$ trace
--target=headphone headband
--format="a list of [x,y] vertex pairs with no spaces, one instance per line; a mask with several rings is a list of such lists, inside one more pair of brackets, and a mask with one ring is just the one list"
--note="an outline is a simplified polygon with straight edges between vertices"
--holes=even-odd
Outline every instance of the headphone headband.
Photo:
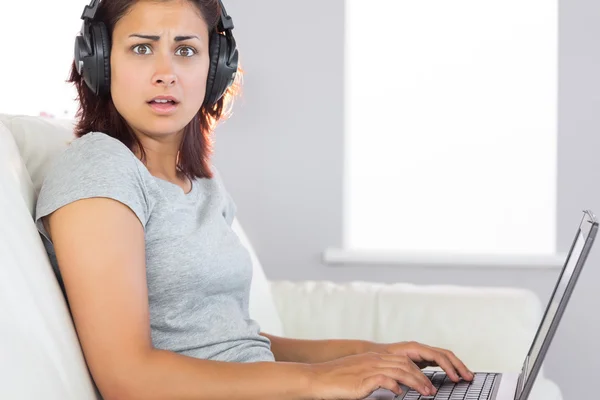
[[220,19],[218,23],[218,28],[220,32],[229,31],[233,30],[234,26],[232,18],[228,15],[224,6],[221,0],[219,0],[219,3],[221,11],[220,15]]
[[93,20],[99,6],[100,0],[91,0],[90,4],[85,6],[84,10],[82,14],[81,19],[86,20]]
[[[222,0],[218,0],[220,7],[220,18],[218,22],[218,28],[219,32],[230,31],[234,29],[233,19],[228,15],[224,6]],[[86,5],[82,14],[81,17],[82,20],[94,20],[95,16],[101,0],[91,0],[89,5]]]

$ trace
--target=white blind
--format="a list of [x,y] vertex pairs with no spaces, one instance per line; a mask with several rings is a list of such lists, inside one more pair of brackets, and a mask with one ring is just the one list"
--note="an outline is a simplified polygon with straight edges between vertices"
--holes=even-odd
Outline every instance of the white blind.
[[436,252],[460,254],[547,255],[555,253],[556,221],[556,188],[558,5],[556,0],[426,0],[422,1],[374,0],[346,0],[345,119],[346,157],[344,248],[354,250],[391,250],[413,252]]
[[60,118],[72,118],[76,110],[75,91],[72,85],[65,83],[68,77],[73,56],[74,41],[82,22],[80,18],[85,5],[90,3],[85,0],[65,0],[55,1],[34,0],[22,1],[0,2],[0,48],[2,52],[0,66],[0,71],[4,80],[0,98],[0,113],[36,115],[44,113]]

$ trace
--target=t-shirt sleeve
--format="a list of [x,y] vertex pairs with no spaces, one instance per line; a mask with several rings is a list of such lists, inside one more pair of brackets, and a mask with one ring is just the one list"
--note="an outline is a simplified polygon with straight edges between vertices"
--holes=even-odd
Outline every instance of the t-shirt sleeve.
[[116,139],[101,133],[88,133],[89,137],[83,137],[73,142],[57,159],[52,165],[43,182],[36,206],[35,221],[37,229],[49,240],[41,219],[62,207],[78,200],[97,197],[101,197],[113,199],[129,207],[136,215],[145,228],[151,208],[148,202],[147,191],[140,168],[134,155],[126,146]]

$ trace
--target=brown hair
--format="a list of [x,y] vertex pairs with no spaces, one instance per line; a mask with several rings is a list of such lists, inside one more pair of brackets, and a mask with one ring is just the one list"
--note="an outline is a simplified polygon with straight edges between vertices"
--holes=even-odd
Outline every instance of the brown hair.
[[[234,97],[238,94],[241,88],[240,80],[243,72],[239,67],[234,83],[217,103],[211,106],[202,105],[199,111],[185,128],[182,142],[179,149],[178,166],[178,174],[182,174],[190,178],[212,178],[213,174],[210,169],[210,157],[213,151],[213,141],[212,134],[219,121],[229,116]],[[141,143],[125,120],[117,111],[110,95],[97,96],[88,88],[73,62],[68,82],[75,85],[78,95],[79,105],[76,117],[75,136],[80,137],[90,132],[97,131],[105,133],[119,140],[131,150],[135,147],[139,148],[143,163],[146,159],[146,155]],[[137,0],[106,0],[101,2],[96,14],[95,21],[100,21],[105,24],[112,44],[112,33],[116,24]],[[207,25],[210,33],[215,30],[220,16],[221,8],[218,0],[189,0],[195,4]],[[171,1],[169,0],[153,0],[157,1]]]

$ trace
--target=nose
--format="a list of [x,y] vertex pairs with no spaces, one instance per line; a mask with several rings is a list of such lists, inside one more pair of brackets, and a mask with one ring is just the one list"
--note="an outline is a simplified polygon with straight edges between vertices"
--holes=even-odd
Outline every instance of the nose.
[[173,62],[169,56],[165,56],[161,57],[157,57],[156,69],[153,78],[153,84],[168,87],[172,86],[176,84],[177,80],[173,64]]

